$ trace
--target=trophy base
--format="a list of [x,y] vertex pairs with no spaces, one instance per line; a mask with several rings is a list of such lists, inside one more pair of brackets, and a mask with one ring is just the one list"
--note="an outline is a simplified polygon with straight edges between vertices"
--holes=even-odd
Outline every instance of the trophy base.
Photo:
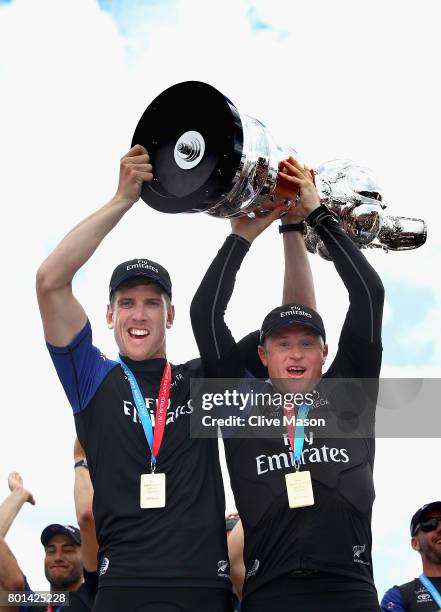
[[243,140],[242,125],[238,111],[227,98],[209,84],[193,81],[188,81],[173,86],[163,92],[147,107],[136,128],[131,145],[140,144],[148,150],[153,168],[154,178],[151,183],[144,183],[140,197],[151,207],[161,212],[172,213],[208,211],[221,199],[230,188],[241,160]]

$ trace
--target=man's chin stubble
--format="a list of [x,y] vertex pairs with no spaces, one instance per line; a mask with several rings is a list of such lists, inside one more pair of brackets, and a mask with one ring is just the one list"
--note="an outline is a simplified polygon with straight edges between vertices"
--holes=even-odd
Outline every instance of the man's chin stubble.
[[66,591],[70,590],[70,588],[78,582],[79,578],[80,577],[74,578],[76,579],[66,578],[61,580],[53,581],[54,580],[49,580],[51,587],[52,591]]

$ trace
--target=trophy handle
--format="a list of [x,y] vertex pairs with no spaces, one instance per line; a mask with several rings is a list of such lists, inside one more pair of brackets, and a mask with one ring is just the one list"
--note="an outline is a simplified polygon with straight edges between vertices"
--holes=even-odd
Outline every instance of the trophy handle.
[[381,246],[387,250],[389,249],[395,251],[410,250],[418,248],[426,242],[427,236],[427,223],[423,220],[414,218],[393,216],[384,216],[382,222],[382,226],[378,235],[378,240]]

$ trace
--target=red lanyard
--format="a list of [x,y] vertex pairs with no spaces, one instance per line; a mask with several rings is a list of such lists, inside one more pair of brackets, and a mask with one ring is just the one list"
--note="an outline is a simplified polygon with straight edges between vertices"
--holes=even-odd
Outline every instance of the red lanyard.
[[296,424],[296,418],[294,407],[287,408],[284,406],[283,410],[285,419],[290,449],[292,453],[294,450],[294,443]]
[[159,390],[157,408],[155,418],[155,425],[154,430],[153,445],[151,450],[152,464],[156,465],[156,458],[159,452],[162,443],[166,421],[166,416],[169,398],[171,383],[171,366],[169,362],[167,362],[164,368]]
[[128,366],[127,366],[119,356],[118,360],[130,384],[133,398],[139,418],[143,427],[147,442],[151,450],[151,467],[153,472],[156,465],[156,458],[159,452],[163,438],[171,384],[171,366],[169,362],[166,362],[163,372],[159,390],[154,431],[152,425],[150,416],[140,389],[135,377]]

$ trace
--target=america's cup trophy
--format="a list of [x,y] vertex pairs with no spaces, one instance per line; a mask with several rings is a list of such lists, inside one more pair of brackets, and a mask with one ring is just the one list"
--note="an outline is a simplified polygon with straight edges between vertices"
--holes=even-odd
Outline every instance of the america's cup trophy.
[[[293,148],[277,145],[264,124],[252,117],[242,114],[228,98],[212,86],[199,81],[187,81],[172,86],[161,93],[147,107],[136,128],[132,142],[145,146],[149,153],[154,170],[154,180],[150,183],[144,183],[141,197],[151,207],[164,213],[205,212],[215,217],[228,218],[244,214],[252,216],[268,209],[270,198],[277,199],[277,178],[279,162],[291,155],[298,159],[298,154]],[[320,165],[316,171],[315,178],[321,199],[338,217],[343,228],[360,248],[373,247],[395,250],[415,249],[425,243],[427,232],[424,220],[386,215],[382,194],[371,170],[348,160],[334,160]],[[308,250],[329,258],[323,243],[312,229],[308,227],[305,239]]]

